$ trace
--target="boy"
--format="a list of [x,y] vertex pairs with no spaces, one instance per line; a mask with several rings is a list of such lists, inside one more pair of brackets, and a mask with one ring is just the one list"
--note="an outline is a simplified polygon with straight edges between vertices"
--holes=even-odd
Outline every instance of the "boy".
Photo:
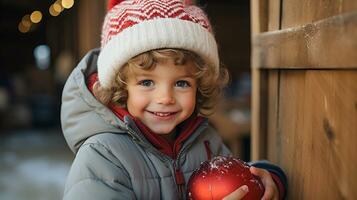
[[[217,47],[208,20],[201,9],[180,0],[137,0],[135,1],[110,1],[108,13],[104,22],[102,34],[102,47],[100,51],[96,50],[89,52],[72,73],[67,82],[63,91],[61,116],[62,128],[67,142],[76,155],[66,185],[64,199],[187,199],[187,181],[194,170],[204,161],[213,156],[230,154],[214,130],[203,116],[213,107],[214,101],[227,81],[227,72],[219,66]],[[256,163],[271,171],[252,167],[251,172],[261,177],[266,190],[263,198],[270,199],[284,198],[284,189],[278,176],[283,175],[280,169],[265,163]],[[243,186],[231,194],[227,199],[241,199],[248,189]]]

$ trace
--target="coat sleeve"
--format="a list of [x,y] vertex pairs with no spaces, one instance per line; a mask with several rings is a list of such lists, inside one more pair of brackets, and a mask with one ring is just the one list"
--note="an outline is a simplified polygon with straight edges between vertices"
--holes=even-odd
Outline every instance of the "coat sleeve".
[[287,178],[284,172],[280,167],[276,166],[265,160],[259,160],[261,161],[250,162],[249,164],[252,166],[259,168],[265,169],[269,171],[273,179],[273,180],[277,186],[279,191],[279,198],[280,200],[285,199],[286,195],[287,185]]
[[78,200],[78,199],[95,200],[101,199],[102,200],[122,200],[136,199],[132,187],[129,175],[123,166],[114,156],[110,151],[100,144],[84,144],[79,150],[72,164],[67,180],[63,200]]

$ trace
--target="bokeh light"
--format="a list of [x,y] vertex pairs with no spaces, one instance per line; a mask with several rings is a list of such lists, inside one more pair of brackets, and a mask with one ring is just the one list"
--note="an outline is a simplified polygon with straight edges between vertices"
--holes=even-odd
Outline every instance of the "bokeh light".
[[61,4],[57,2],[56,2],[52,5],[54,10],[55,11],[59,13],[63,11],[63,8]]
[[44,70],[48,68],[50,64],[50,49],[48,45],[38,45],[34,50],[34,55],[36,63],[36,65],[39,69]]
[[30,18],[33,23],[39,23],[42,19],[42,13],[39,11],[35,11],[31,13]]
[[71,8],[74,4],[74,0],[62,0],[62,6],[67,9]]
[[57,16],[61,13],[59,12],[54,9],[54,5],[51,5],[49,9],[50,16],[51,15],[53,16]]
[[25,33],[29,32],[30,28],[30,26],[28,27],[24,26],[24,25],[21,21],[18,26],[18,29],[21,33]]
[[23,16],[21,23],[24,25],[22,26],[29,27],[30,27],[32,23],[30,19],[30,15],[26,14],[28,15]]

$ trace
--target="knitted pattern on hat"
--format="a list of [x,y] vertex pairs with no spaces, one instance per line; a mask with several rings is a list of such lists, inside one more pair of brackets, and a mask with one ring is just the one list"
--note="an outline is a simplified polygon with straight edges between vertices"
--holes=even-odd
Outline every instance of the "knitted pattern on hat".
[[101,50],[98,60],[98,75],[100,83],[104,87],[109,87],[111,82],[114,80],[118,71],[128,60],[137,55],[154,49],[171,48],[183,49],[191,51],[198,55],[209,65],[215,68],[218,74],[219,60],[217,46],[209,21],[203,11],[199,8],[190,4],[190,1],[178,0],[134,0],[120,1],[109,1],[108,8],[109,10],[105,18],[102,31]]

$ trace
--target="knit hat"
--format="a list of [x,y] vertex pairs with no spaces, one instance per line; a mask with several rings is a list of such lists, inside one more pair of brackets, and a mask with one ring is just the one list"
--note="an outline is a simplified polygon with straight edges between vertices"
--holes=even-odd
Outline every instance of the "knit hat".
[[187,0],[109,0],[108,7],[108,12],[105,18],[102,31],[101,46],[101,51],[98,58],[98,77],[101,84],[104,88],[108,88],[115,77],[119,69],[129,61],[132,57],[151,50],[165,48],[171,48],[182,49],[194,52],[198,55],[209,65],[214,67],[218,73],[219,61],[217,46],[209,21],[202,10]]

